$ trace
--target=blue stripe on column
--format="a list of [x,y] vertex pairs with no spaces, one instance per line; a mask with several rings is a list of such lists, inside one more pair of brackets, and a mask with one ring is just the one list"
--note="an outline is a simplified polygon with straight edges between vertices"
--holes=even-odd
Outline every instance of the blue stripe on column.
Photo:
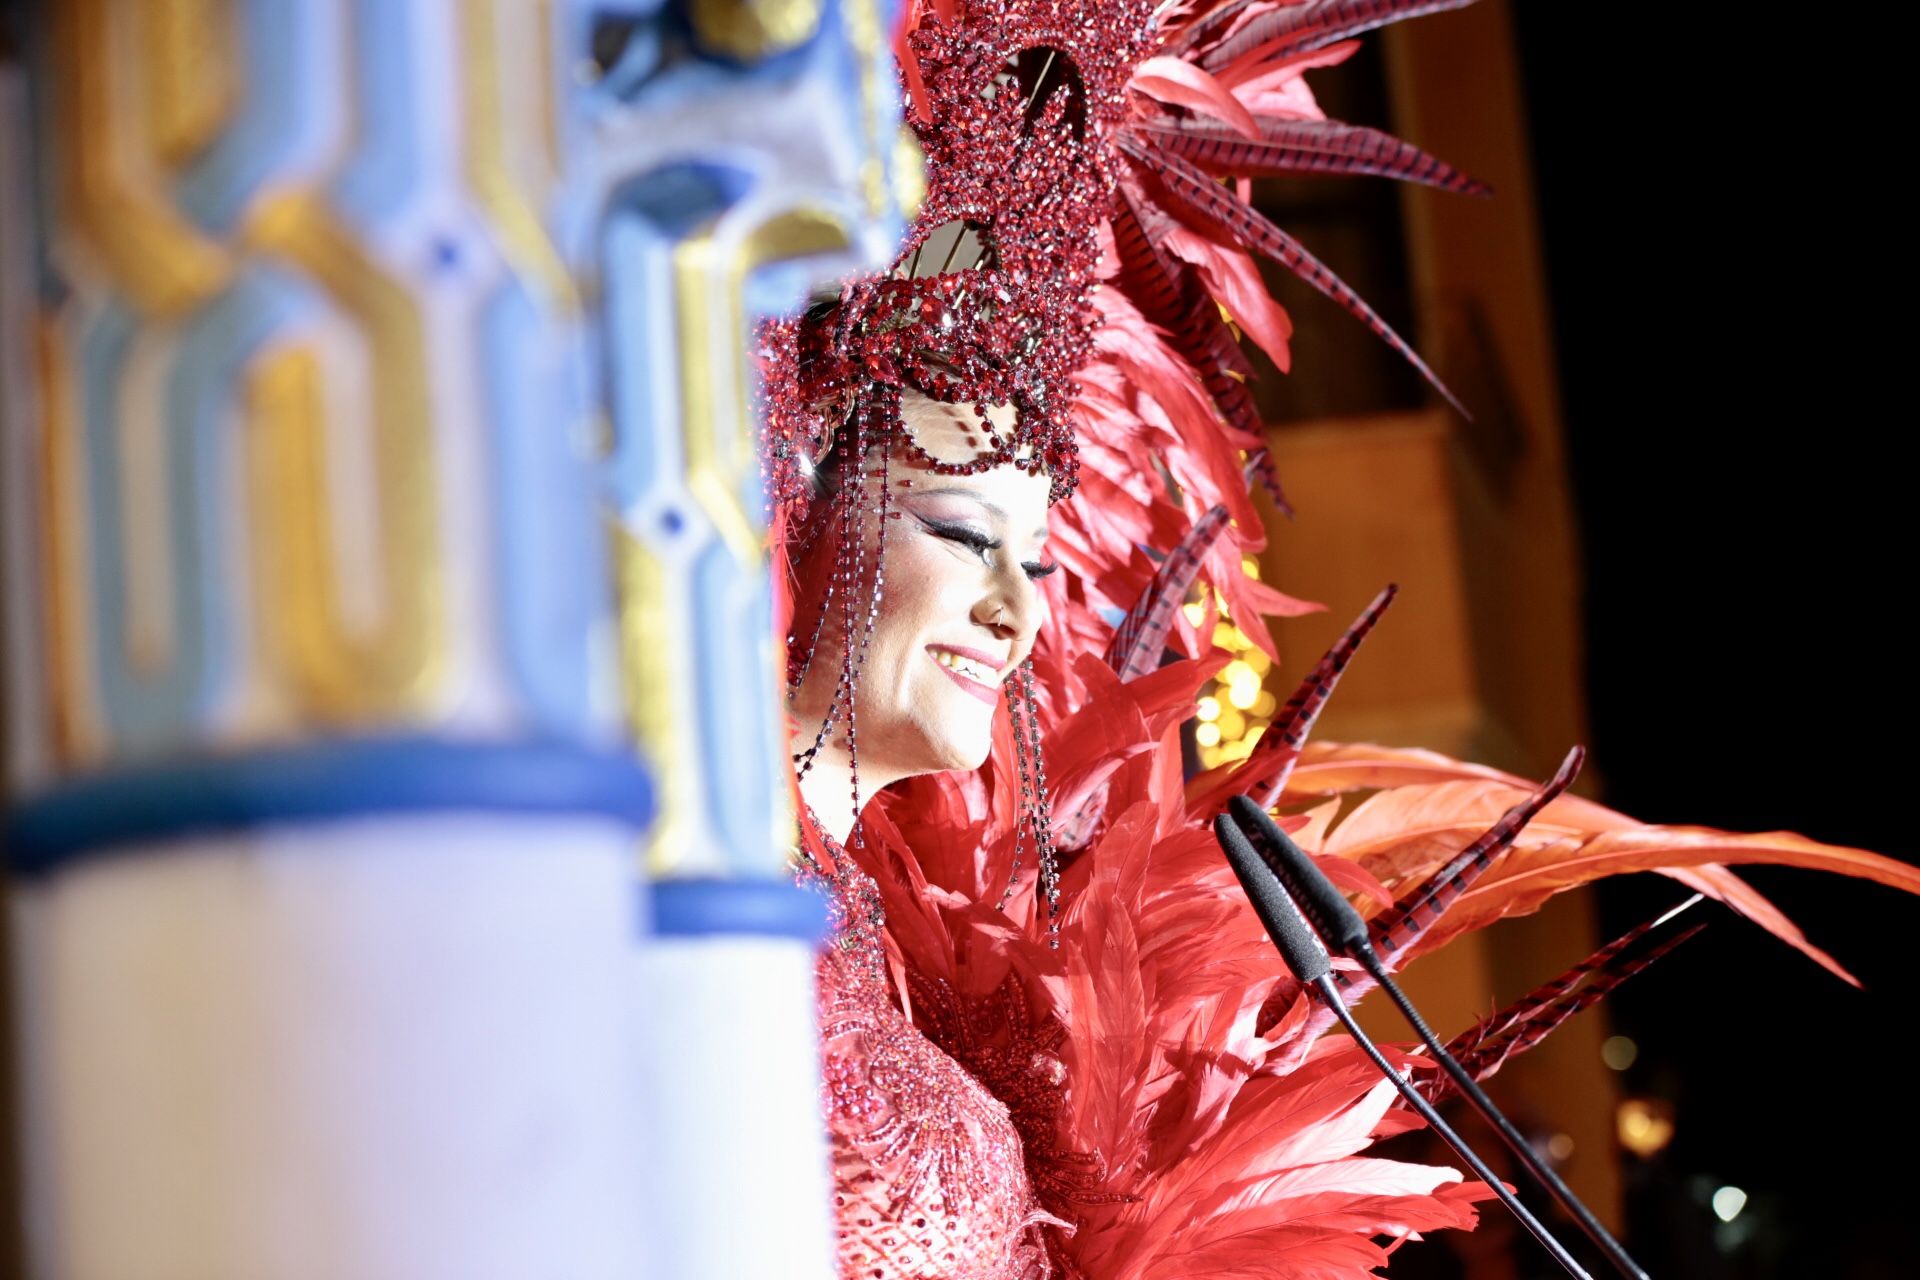
[[43,875],[105,849],[205,832],[383,814],[446,811],[605,816],[643,830],[653,817],[653,785],[645,768],[631,756],[561,743],[480,744],[406,738],[354,740],[177,761],[155,766],[110,771],[70,781],[21,803],[0,822],[0,842],[15,873]]
[[496,608],[509,666],[529,714],[544,732],[564,737],[588,733],[596,714],[590,679],[596,665],[594,637],[611,626],[604,514],[596,500],[597,473],[577,430],[588,413],[564,360],[574,339],[570,322],[541,313],[520,281],[510,276],[481,309],[479,328],[493,458],[491,488],[497,525],[494,539],[500,583]]
[[654,935],[675,937],[754,934],[818,942],[827,932],[827,899],[821,894],[782,880],[671,879],[654,882],[649,889]]

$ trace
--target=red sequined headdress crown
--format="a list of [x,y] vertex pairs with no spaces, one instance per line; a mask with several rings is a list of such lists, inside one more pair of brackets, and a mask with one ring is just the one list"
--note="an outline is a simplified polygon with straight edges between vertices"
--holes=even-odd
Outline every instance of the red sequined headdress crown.
[[[864,436],[897,426],[899,394],[909,387],[937,401],[979,405],[988,447],[969,462],[954,463],[921,456],[936,472],[975,472],[1007,463],[1050,475],[1055,500],[1075,488],[1079,460],[1071,424],[1074,376],[1089,360],[1098,316],[1091,303],[1103,223],[1116,189],[1112,137],[1127,108],[1127,80],[1148,36],[1150,6],[1138,0],[960,0],[924,7],[908,36],[902,61],[915,129],[927,160],[928,193],[889,272],[847,284],[835,302],[772,329],[768,393],[776,499],[803,494],[805,462],[825,455],[841,422],[856,420]],[[985,426],[986,405],[1013,404],[1016,423],[1002,435]]]

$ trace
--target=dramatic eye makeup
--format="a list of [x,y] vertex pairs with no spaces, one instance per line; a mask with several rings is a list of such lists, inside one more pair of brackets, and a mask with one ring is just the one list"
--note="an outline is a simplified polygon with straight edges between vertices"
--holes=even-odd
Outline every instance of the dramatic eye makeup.
[[916,513],[915,518],[932,535],[963,546],[983,556],[989,551],[998,549],[1002,545],[1000,541],[983,531],[961,521],[937,518]]
[[[916,519],[926,531],[932,535],[965,547],[985,561],[991,553],[1003,549],[1004,541],[962,521],[940,518],[914,512]],[[1044,563],[1037,561],[1025,561],[1021,566],[1029,579],[1037,581],[1057,571],[1058,563]]]

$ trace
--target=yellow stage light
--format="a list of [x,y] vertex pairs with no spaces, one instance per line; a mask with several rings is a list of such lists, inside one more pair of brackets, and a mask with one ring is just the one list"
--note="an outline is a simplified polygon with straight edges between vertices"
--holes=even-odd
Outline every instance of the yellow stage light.
[[1636,1098],[1623,1101],[1616,1112],[1616,1129],[1621,1144],[1636,1155],[1644,1158],[1652,1156],[1669,1144],[1674,1136],[1674,1125],[1669,1104],[1656,1099]]

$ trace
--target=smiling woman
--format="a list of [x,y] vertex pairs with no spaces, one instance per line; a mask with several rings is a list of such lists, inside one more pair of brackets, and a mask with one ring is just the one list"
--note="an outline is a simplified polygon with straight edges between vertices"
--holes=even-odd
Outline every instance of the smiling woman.
[[[1061,904],[1030,657],[1049,611],[1040,583],[1054,568],[1045,551],[1050,506],[1074,492],[1078,469],[1072,378],[1089,353],[1095,207],[1106,199],[1102,171],[1085,163],[1066,57],[1021,57],[1017,45],[964,58],[953,87],[1032,161],[1020,200],[996,209],[979,174],[955,164],[931,167],[928,198],[892,273],[847,284],[838,297],[767,333],[766,390],[777,555],[784,565],[794,768],[802,811],[798,877],[829,895],[835,931],[817,966],[825,1118],[832,1144],[840,1274],[874,1280],[1021,1280],[1053,1274],[1043,1225],[1072,1229],[1042,1206],[1029,1175],[1031,1134],[1009,1108],[1019,1093],[997,1088],[914,1021],[908,984],[866,856],[869,825],[886,823],[866,802],[895,782],[987,770],[1002,779],[990,803],[1009,825],[984,894],[1057,944]],[[961,262],[930,242],[959,223],[996,250]],[[1021,94],[998,92],[1007,58],[1027,68]]]
[[[1013,431],[1011,406],[992,407],[984,418],[972,407],[944,404],[909,391],[902,397],[900,427],[915,448],[885,448],[884,502],[856,512],[840,505],[850,492],[839,483],[846,459],[819,472],[823,496],[813,520],[854,520],[861,564],[879,564],[883,595],[870,621],[853,610],[859,673],[851,689],[842,688],[847,610],[832,608],[846,573],[833,538],[815,535],[795,562],[796,618],[814,620],[820,635],[794,689],[791,708],[805,740],[795,745],[807,757],[799,787],[816,821],[837,840],[847,840],[856,819],[854,770],[859,774],[859,802],[899,779],[935,771],[976,769],[988,758],[993,715],[1003,689],[1029,655],[1047,608],[1037,583],[1055,568],[1043,559],[1050,478],[1012,461],[972,474],[942,475],[935,464],[962,465],[991,451],[990,441]],[[856,717],[843,724],[837,708],[851,698]]]
[[[1066,1225],[1040,1210],[1028,1179],[1023,1143],[1005,1104],[923,1034],[894,1002],[877,889],[842,845],[857,831],[861,807],[877,790],[912,776],[978,769],[992,753],[995,718],[1004,693],[1025,777],[1040,778],[1026,665],[1047,612],[1038,581],[1054,569],[1043,557],[1051,481],[1031,446],[1004,449],[1022,430],[1015,409],[941,403],[909,389],[874,434],[846,433],[815,474],[811,508],[789,545],[793,616],[809,638],[789,673],[796,769],[805,818],[799,877],[830,895],[836,932],[817,969],[827,1121],[833,1145],[841,1273],[864,1276],[973,1276],[1000,1280],[1045,1273],[1039,1223]],[[1044,818],[1032,824],[1036,845],[1044,841]]]

